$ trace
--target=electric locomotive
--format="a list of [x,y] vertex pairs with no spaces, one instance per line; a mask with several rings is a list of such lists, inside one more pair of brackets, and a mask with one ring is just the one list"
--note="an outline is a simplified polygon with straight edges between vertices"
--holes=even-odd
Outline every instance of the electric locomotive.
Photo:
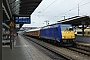
[[54,24],[56,25],[51,25],[44,27],[43,26],[40,30],[40,38],[44,38],[51,41],[52,43],[52,41],[56,43],[56,44],[65,45],[73,45],[74,39],[75,37],[73,28],[71,24]]

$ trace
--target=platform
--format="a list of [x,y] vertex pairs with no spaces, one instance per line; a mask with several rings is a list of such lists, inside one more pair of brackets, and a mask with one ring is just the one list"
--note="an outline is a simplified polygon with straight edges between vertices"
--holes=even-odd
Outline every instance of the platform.
[[3,58],[2,56],[3,60],[53,60],[41,51],[38,49],[33,45],[26,40],[20,35],[19,34],[16,38],[16,44],[13,49],[9,49],[11,48],[7,45],[8,46],[3,46],[2,51],[3,51],[2,54]]
[[82,41],[79,41],[75,42],[76,44],[85,46],[90,47],[90,43],[80,42]]
[[76,36],[75,41],[77,41],[85,43],[90,44],[90,36]]

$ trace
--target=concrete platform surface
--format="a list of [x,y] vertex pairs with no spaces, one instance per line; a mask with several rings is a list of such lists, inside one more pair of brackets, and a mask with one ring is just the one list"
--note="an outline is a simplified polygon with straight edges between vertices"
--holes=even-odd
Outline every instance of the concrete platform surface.
[[82,41],[77,41],[76,44],[83,45],[89,47],[90,47],[90,43],[80,42]]
[[2,50],[3,52],[2,51],[2,56],[3,60],[52,60],[52,59],[38,49],[34,46],[31,44],[20,35],[19,34],[16,38],[16,44],[14,48],[12,49],[11,50],[9,46],[3,46]]

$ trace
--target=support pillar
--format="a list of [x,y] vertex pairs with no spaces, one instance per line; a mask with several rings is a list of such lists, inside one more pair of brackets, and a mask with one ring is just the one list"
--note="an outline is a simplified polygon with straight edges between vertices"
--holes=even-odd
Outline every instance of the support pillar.
[[0,6],[0,60],[2,60],[2,26],[3,16],[3,12],[2,14],[3,11],[1,5],[2,7],[2,0],[0,2],[1,3]]
[[10,49],[13,49],[14,45],[14,25],[12,20],[9,25],[10,27]]
[[86,22],[82,21],[82,34],[84,37],[84,27],[85,23]]

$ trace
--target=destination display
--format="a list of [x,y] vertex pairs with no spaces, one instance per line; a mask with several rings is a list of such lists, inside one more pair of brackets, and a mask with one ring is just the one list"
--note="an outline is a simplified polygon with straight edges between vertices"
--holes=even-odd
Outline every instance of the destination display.
[[23,17],[15,16],[14,18],[14,22],[17,24],[30,24],[31,22],[31,21],[30,17]]

